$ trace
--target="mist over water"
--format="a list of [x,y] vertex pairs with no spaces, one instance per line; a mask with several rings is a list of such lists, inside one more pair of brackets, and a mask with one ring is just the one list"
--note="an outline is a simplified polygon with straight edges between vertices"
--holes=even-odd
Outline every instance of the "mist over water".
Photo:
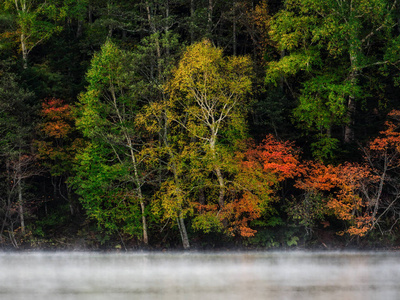
[[400,299],[400,252],[260,252],[238,253],[223,252],[217,253],[96,253],[64,252],[62,253],[0,253],[0,299],[149,299],[201,299],[205,300],[224,299],[308,299],[340,300],[353,299]]

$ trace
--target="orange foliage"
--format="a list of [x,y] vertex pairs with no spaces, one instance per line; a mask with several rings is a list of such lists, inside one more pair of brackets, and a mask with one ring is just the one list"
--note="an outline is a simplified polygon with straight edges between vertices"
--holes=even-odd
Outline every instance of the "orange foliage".
[[53,120],[57,120],[66,119],[72,120],[72,115],[71,108],[68,104],[64,104],[62,99],[52,98],[50,99],[46,99],[42,104],[42,115],[49,119]]
[[42,104],[41,115],[43,120],[39,127],[44,136],[44,140],[36,141],[36,145],[41,159],[48,161],[43,163],[45,166],[49,167],[52,174],[58,176],[68,171],[75,156],[77,149],[83,147],[83,140],[78,138],[74,138],[76,131],[74,125],[74,117],[72,112],[72,108],[69,104],[64,104],[63,100],[55,98],[48,99],[45,99]]
[[204,216],[209,215],[214,215],[220,224],[226,223],[228,233],[233,236],[237,234],[244,237],[252,237],[257,231],[250,228],[248,223],[253,220],[258,219],[261,215],[261,208],[259,199],[247,191],[242,197],[226,204],[220,211],[218,204],[211,204],[203,205],[197,203],[195,206],[199,213]]
[[61,138],[67,136],[70,131],[71,133],[71,126],[65,122],[63,121],[57,121],[55,122],[50,122],[43,124],[43,131],[49,136],[57,138]]
[[371,227],[373,219],[369,212],[368,208],[369,204],[365,197],[364,191],[367,190],[367,187],[372,184],[376,184],[378,178],[372,174],[372,170],[367,166],[348,163],[337,167],[339,181],[338,184],[339,189],[335,196],[327,203],[327,207],[333,210],[334,214],[341,220],[349,221],[351,225],[345,232],[354,235],[362,236],[366,234]]
[[294,149],[293,143],[288,141],[282,142],[278,141],[272,134],[266,136],[262,144],[254,148],[250,149],[246,152],[246,161],[242,163],[248,166],[248,168],[252,168],[256,165],[261,164],[264,172],[275,174],[279,182],[299,175],[301,171],[297,150]]
[[249,237],[253,236],[257,231],[249,227],[249,222],[258,218],[261,216],[261,208],[259,198],[253,194],[249,192],[245,192],[242,198],[236,199],[232,202],[228,203],[224,208],[223,216],[227,216],[229,219],[229,226],[228,230],[233,236],[235,232],[238,232],[241,236],[245,237]]
[[[351,235],[363,236],[374,227],[383,215],[393,208],[397,195],[393,195],[393,191],[398,191],[397,180],[392,180],[398,177],[398,169],[400,165],[400,111],[394,110],[388,115],[389,119],[385,124],[386,128],[379,136],[370,142],[364,150],[366,164],[347,163],[343,165],[333,166],[326,166],[319,163],[308,163],[305,167],[305,176],[296,182],[296,187],[308,192],[315,191],[321,193],[325,199],[325,207],[340,220],[344,221],[350,226],[339,234],[347,233]],[[389,185],[391,192],[386,198],[395,198],[388,202],[384,195],[384,191]]]
[[[314,207],[318,211],[310,212],[306,207],[305,214],[314,214],[321,217],[326,214],[331,214],[346,224],[347,228],[337,234],[342,235],[346,233],[352,236],[364,236],[375,226],[381,216],[378,211],[386,213],[393,204],[384,204],[382,197],[382,190],[386,183],[393,184],[388,172],[392,170],[398,170],[400,163],[400,111],[392,111],[388,116],[392,119],[386,123],[387,129],[381,132],[379,137],[370,142],[365,150],[365,161],[369,164],[355,163],[347,163],[335,166],[311,161],[301,164],[298,152],[294,147],[293,143],[279,141],[271,135],[268,135],[261,145],[250,145],[247,151],[237,155],[239,167],[239,172],[236,176],[236,188],[232,195],[233,201],[227,204],[218,214],[219,219],[227,221],[228,231],[232,234],[238,234],[245,237],[253,236],[257,231],[250,227],[250,222],[261,217],[268,208],[269,203],[276,200],[274,193],[279,183],[289,179],[295,179],[295,187],[302,190],[311,197],[306,197],[307,201],[316,201],[314,206],[308,202],[309,209]],[[213,210],[217,212],[217,205]],[[209,206],[206,211],[210,211]]]
[[[273,200],[273,190],[277,183],[290,179],[297,179],[295,186],[309,194],[320,194],[323,200],[323,213],[330,213],[347,224],[348,228],[339,234],[347,233],[351,235],[363,236],[372,228],[375,218],[371,210],[370,195],[379,180],[379,176],[375,175],[374,170],[366,164],[348,163],[336,166],[310,161],[302,164],[299,159],[298,153],[291,142],[279,142],[272,135],[268,135],[261,145],[251,147],[245,154],[241,164],[242,183],[246,188],[241,192],[241,197],[229,204],[232,228],[244,236],[250,236],[254,234],[253,230],[248,227],[248,222],[259,218],[262,213],[261,206],[263,202],[262,195],[269,195],[269,201]],[[387,148],[400,147],[400,134],[395,131],[397,128],[392,122],[387,122],[388,129],[382,133],[384,137],[378,138],[370,143],[370,148],[379,152]],[[400,112],[393,112],[391,116],[400,119]],[[392,162],[398,164],[400,159]]]
[[372,218],[367,209],[368,203],[363,196],[369,185],[376,184],[378,179],[372,172],[368,166],[354,163],[347,163],[343,165],[334,166],[330,165],[326,166],[320,163],[309,162],[307,166],[306,176],[296,182],[296,187],[309,192],[313,191],[326,192],[325,199],[325,205],[330,211],[334,215],[340,220],[346,221],[350,224],[349,228],[339,234],[349,233],[351,235],[363,236],[371,227]]
[[387,116],[393,120],[391,121],[387,121],[385,124],[387,128],[386,130],[380,132],[380,136],[370,142],[367,149],[373,151],[368,153],[371,155],[371,153],[373,157],[381,157],[388,154],[390,151],[392,154],[392,158],[387,162],[389,163],[388,167],[396,167],[400,166],[400,160],[398,156],[400,152],[400,132],[396,131],[400,128],[400,111],[394,110]]
[[316,191],[314,190],[323,191],[329,191],[333,189],[338,183],[338,179],[335,171],[335,167],[330,165],[326,166],[319,162],[312,162],[310,161],[303,165],[303,171],[305,175],[302,179],[297,181],[295,185],[296,187],[306,191]]
[[71,108],[68,104],[64,104],[62,99],[50,98],[52,99],[47,99],[42,103],[42,107],[41,114],[46,120],[42,125],[42,131],[50,137],[58,138],[62,138],[67,136],[72,131],[72,127],[70,124],[73,120],[72,112]]
[[278,183],[290,178],[293,178],[299,174],[300,166],[298,155],[291,142],[281,142],[277,140],[272,135],[268,135],[261,145],[257,146],[251,144],[246,152],[238,155],[239,165],[239,173],[236,177],[236,189],[234,193],[234,200],[226,204],[221,213],[221,219],[229,221],[228,231],[233,235],[237,233],[242,236],[247,237],[253,236],[257,231],[249,227],[249,222],[260,218],[262,214],[268,207],[269,203],[275,200],[274,193],[274,188]]

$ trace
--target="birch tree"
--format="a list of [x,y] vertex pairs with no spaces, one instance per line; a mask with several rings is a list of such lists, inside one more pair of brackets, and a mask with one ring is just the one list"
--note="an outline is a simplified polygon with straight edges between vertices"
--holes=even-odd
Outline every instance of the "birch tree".
[[[86,150],[80,157],[87,163],[92,159],[91,154],[98,158],[100,164],[104,164],[103,172],[115,172],[114,177],[109,174],[104,174],[111,181],[103,183],[107,185],[113,183],[120,187],[112,192],[118,191],[120,202],[126,202],[128,206],[133,205],[132,199],[136,199],[140,207],[141,215],[143,243],[147,244],[149,239],[146,212],[146,200],[143,190],[146,180],[142,151],[145,147],[140,137],[140,132],[135,131],[134,120],[139,106],[135,97],[134,85],[135,75],[132,71],[132,58],[128,53],[121,50],[111,42],[107,41],[100,51],[92,58],[91,66],[87,74],[88,85],[87,91],[80,95],[77,122],[77,126],[90,142]],[[79,192],[83,198],[86,193],[85,187],[87,183],[84,179],[81,183],[79,178],[85,178],[84,174],[76,176],[76,182]],[[82,164],[77,168],[81,173],[87,170]],[[82,198],[90,210],[91,200]],[[90,175],[98,176],[89,169],[86,178]],[[89,181],[96,179],[91,177]]]
[[58,22],[65,18],[67,10],[67,6],[57,0],[48,1],[30,0],[4,0],[0,5],[0,12],[3,11],[10,14],[14,17],[15,29],[15,34],[19,35],[19,39],[24,70],[28,68],[28,60],[30,52],[38,45],[49,39],[53,34],[59,32],[62,28]]
[[216,196],[210,191],[208,203],[216,202],[220,210],[224,209],[226,198],[226,194],[229,183],[228,175],[234,160],[232,155],[238,141],[242,140],[246,135],[246,124],[245,120],[246,108],[249,103],[249,94],[251,90],[251,60],[247,57],[224,57],[221,49],[214,47],[209,41],[205,40],[188,47],[175,70],[167,88],[169,95],[167,116],[175,125],[182,127],[189,137],[187,148],[192,154],[190,160],[193,165],[201,165],[197,168],[192,168],[197,172],[204,172],[203,177],[209,179],[208,188],[217,189]]

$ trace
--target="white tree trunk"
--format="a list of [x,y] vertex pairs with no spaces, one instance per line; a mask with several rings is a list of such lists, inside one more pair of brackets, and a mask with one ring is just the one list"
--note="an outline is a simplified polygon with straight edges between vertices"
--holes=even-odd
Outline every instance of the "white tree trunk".
[[186,226],[185,226],[183,217],[180,215],[178,218],[178,226],[180,231],[182,242],[183,248],[186,250],[190,248],[190,244],[186,229]]

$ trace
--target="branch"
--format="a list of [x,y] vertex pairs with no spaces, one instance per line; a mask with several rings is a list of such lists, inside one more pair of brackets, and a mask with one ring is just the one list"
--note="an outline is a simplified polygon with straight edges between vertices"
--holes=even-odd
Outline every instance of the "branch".
[[385,17],[384,22],[377,28],[373,30],[365,37],[361,40],[361,44],[362,44],[371,37],[379,31],[386,27],[385,21],[390,13],[394,10],[395,6],[396,6],[397,0],[395,0],[392,5],[392,6],[389,11]]

